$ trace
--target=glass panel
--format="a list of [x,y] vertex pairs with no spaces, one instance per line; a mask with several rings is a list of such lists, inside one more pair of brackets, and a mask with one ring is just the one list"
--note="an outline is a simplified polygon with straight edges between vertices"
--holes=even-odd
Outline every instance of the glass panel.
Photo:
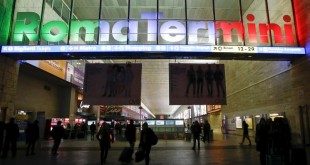
[[[157,9],[157,0],[131,0],[130,3],[130,18],[133,19],[145,19],[147,18],[142,18],[142,13],[152,13],[156,15]],[[158,18],[157,17],[153,18],[154,19]]]
[[128,25],[128,21],[126,20],[105,20],[100,22],[100,29],[99,44],[127,44],[127,37]]
[[223,20],[236,21],[240,21],[240,13],[239,0],[214,0],[215,12],[215,19],[218,20]]
[[163,18],[159,18],[162,19],[185,19],[185,0],[159,0],[159,13],[163,13]]
[[70,10],[69,6],[71,6],[71,5],[70,1],[66,2],[65,2],[61,0],[55,0],[51,1],[46,1],[46,3],[44,11],[44,15],[41,30],[41,45],[58,45],[67,44],[68,40],[69,21],[70,15]]
[[[130,28],[131,30],[129,33],[129,44],[157,44],[157,21],[155,20],[131,20],[130,24]],[[137,27],[139,28],[136,28]]]
[[167,20],[160,20],[159,23],[159,34],[158,39],[159,43],[157,44],[186,44],[186,25],[185,21]]
[[101,18],[104,19],[128,19],[128,0],[102,0],[102,5]]
[[193,44],[214,45],[215,43],[215,29],[214,22],[212,21],[188,21],[188,26],[187,24],[188,32],[188,44]]
[[63,3],[63,1],[61,0],[54,0],[52,6],[54,10],[55,11],[59,14],[58,15],[62,16],[61,15]]
[[71,19],[70,34],[70,44],[97,44],[99,27],[99,20],[88,20],[90,19],[84,20],[77,20]]
[[73,13],[76,15],[77,19],[81,20],[92,19],[98,20],[99,18],[99,14],[100,0],[74,0],[73,7]]
[[297,46],[296,31],[294,27],[294,18],[292,8],[291,0],[279,0],[275,1],[271,0],[268,0],[268,4],[270,23],[270,27],[272,39],[272,45],[275,46]]
[[213,0],[187,0],[187,19],[190,20],[212,20],[214,19],[213,12]]
[[[11,28],[11,19],[13,16],[14,6],[14,2],[12,1],[6,0],[1,0],[0,3],[0,45],[4,45],[8,44]],[[1,114],[0,112],[0,116],[1,118]]]
[[216,28],[217,28],[216,35],[216,41],[217,45],[243,45],[243,31],[240,14],[239,0],[218,0],[214,1],[215,10]]
[[217,45],[229,45],[233,46],[238,45],[243,45],[243,27],[242,22],[236,21],[216,21],[216,29],[217,27],[216,36],[216,41]]
[[[16,0],[14,14],[14,22],[13,26],[14,28],[12,31],[12,43],[15,44],[32,45],[36,45],[38,44],[39,36],[39,31],[38,33],[39,28],[42,8],[42,0]],[[33,27],[28,27],[29,23],[33,23]]]
[[[242,9],[243,23],[245,31],[245,45],[252,46],[269,46],[270,42],[268,40],[269,36],[269,32],[268,34],[263,34],[259,32],[259,25],[262,24],[268,24],[268,23],[265,0],[253,0],[249,1],[241,1]],[[268,38],[267,39],[267,40],[264,39]]]

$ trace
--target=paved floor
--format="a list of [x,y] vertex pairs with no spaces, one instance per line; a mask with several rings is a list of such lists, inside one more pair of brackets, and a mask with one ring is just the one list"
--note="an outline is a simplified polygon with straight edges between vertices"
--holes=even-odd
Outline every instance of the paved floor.
[[[214,134],[214,140],[210,143],[201,143],[201,150],[191,150],[192,142],[181,140],[159,140],[158,144],[152,147],[150,165],[204,165],[208,164],[217,165],[259,165],[259,154],[255,149],[255,145],[250,146],[246,144],[244,145],[239,145],[242,136],[230,135]],[[18,143],[18,152],[16,158],[12,158],[9,154],[8,158],[0,160],[1,165],[100,165],[99,152],[99,146],[97,141],[91,141],[88,139],[79,140],[75,139],[65,140],[61,143],[58,156],[51,156],[50,151],[52,144],[52,140],[41,141],[36,150],[36,155],[30,156],[25,156],[25,143]],[[111,145],[112,147],[109,152],[106,164],[123,164],[117,160],[123,148],[129,144],[123,141],[117,141]],[[131,164],[143,165],[144,162],[137,163],[133,162]]]

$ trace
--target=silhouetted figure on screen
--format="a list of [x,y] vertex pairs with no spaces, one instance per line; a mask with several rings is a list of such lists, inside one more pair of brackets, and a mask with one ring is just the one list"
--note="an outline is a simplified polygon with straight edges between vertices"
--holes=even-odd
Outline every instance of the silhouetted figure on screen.
[[5,123],[1,121],[0,122],[0,155],[2,153],[3,145],[4,133],[5,127]]
[[197,97],[201,97],[203,94],[203,85],[204,73],[200,65],[199,64],[197,71],[196,70],[197,80]]
[[134,147],[136,139],[136,128],[134,124],[134,121],[132,120],[129,121],[131,122],[127,125],[125,133],[126,138],[129,143],[131,148],[134,149]]
[[112,92],[113,80],[114,79],[113,74],[113,67],[110,65],[108,65],[106,73],[106,80],[104,88],[104,94],[102,95],[103,97],[107,96],[111,96]]
[[209,97],[213,97],[213,83],[214,77],[213,72],[211,68],[211,65],[208,65],[208,67],[205,73],[205,77],[207,85],[208,98]]
[[126,64],[125,80],[125,97],[130,97],[131,95],[131,89],[133,81],[134,76],[131,65],[129,62],[128,64]]
[[6,134],[4,144],[3,153],[2,157],[5,158],[7,157],[7,154],[10,148],[11,148],[12,156],[15,157],[16,155],[17,149],[17,145],[16,145],[18,137],[19,137],[19,130],[18,126],[15,122],[15,120],[14,118],[10,118],[9,124],[8,122],[5,126],[5,128]]
[[216,65],[216,69],[214,73],[214,79],[216,83],[217,91],[217,95],[219,98],[222,92],[222,96],[225,97],[226,93],[225,95],[224,83],[223,85],[224,81],[223,83],[224,78],[224,74],[223,73],[221,69],[220,71],[219,65]]
[[58,121],[56,126],[54,127],[53,127],[52,131],[52,135],[51,133],[53,140],[54,138],[54,144],[52,148],[52,153],[53,155],[57,155],[59,153],[57,153],[59,146],[61,142],[61,140],[64,136],[65,132],[65,130],[61,124],[63,122],[59,121]]
[[32,155],[36,154],[34,152],[36,141],[38,140],[39,136],[39,130],[38,121],[36,120],[35,119],[34,123],[29,124],[26,130],[25,129],[26,137],[26,141],[28,145],[27,147],[26,156],[30,155],[29,154],[30,148],[31,150],[31,155]]
[[186,95],[187,97],[189,93],[189,89],[191,85],[193,89],[193,95],[195,98],[196,83],[196,77],[193,65],[190,65],[190,67],[187,71],[187,83],[188,81],[186,91]]
[[243,145],[245,138],[248,139],[249,143],[249,145],[251,145],[251,141],[249,137],[249,134],[248,129],[249,125],[247,124],[245,120],[242,121],[243,134],[242,143],[241,141],[240,145]]

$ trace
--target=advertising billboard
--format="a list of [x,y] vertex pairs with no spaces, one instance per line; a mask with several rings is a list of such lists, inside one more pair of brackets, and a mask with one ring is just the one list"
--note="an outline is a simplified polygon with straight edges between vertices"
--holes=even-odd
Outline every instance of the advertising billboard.
[[85,104],[96,105],[141,105],[141,78],[142,64],[134,64],[128,63],[126,64],[86,64],[85,68],[84,87],[84,95],[83,101]]
[[203,105],[207,104],[212,105],[217,105],[226,104],[226,94],[225,75],[224,64],[169,64],[169,91],[170,105]]

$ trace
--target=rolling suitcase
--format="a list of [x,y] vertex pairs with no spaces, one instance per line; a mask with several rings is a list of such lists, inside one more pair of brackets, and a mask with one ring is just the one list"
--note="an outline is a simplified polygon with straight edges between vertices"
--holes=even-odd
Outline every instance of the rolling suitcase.
[[120,158],[119,156],[119,161],[123,162],[128,163],[132,160],[133,149],[129,147],[125,147],[121,153]]

